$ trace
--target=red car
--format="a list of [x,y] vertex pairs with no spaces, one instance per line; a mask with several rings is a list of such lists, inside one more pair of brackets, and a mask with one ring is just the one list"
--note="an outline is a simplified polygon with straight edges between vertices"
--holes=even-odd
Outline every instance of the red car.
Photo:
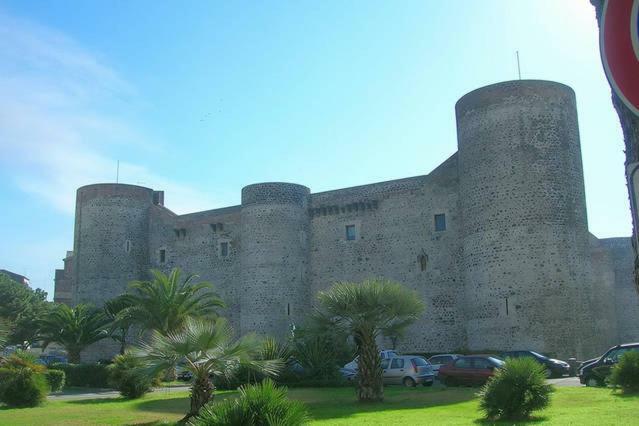
[[495,369],[503,367],[504,361],[492,356],[473,355],[471,356],[464,356],[457,359],[452,363],[440,367],[438,376],[440,381],[448,386],[459,385],[483,385],[488,379],[494,375]]

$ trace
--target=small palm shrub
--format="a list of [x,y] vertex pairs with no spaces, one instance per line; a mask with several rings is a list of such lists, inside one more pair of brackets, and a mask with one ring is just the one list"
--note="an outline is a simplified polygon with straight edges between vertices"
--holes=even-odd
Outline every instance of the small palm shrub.
[[46,371],[45,370],[44,374],[48,384],[52,392],[56,392],[60,391],[64,388],[65,382],[65,375],[64,371],[58,370],[50,369]]
[[621,388],[624,393],[628,393],[639,392],[639,352],[635,351],[628,351],[621,356],[618,363],[613,367],[609,381],[615,388]]
[[240,388],[240,395],[235,399],[227,399],[215,405],[209,404],[202,410],[201,414],[192,421],[192,426],[211,426],[232,425],[255,426],[294,426],[301,425],[308,421],[308,415],[303,403],[296,401],[292,401],[287,398],[287,392],[286,388],[276,386],[272,379],[266,379],[262,382],[254,385],[247,385]]
[[118,355],[113,359],[114,363],[107,367],[109,377],[108,382],[111,386],[118,390],[123,397],[132,399],[141,397],[152,389],[154,378],[149,376],[148,372],[142,370],[142,365],[141,360],[128,352],[123,355]]
[[49,391],[49,387],[45,377],[42,373],[33,370],[29,368],[15,368],[5,367],[0,369],[0,401],[11,407],[32,407],[37,406],[44,402]]
[[480,401],[480,407],[489,418],[496,418],[512,420],[528,418],[533,411],[546,408],[550,402],[550,395],[554,390],[552,386],[546,383],[545,372],[545,367],[530,358],[519,358],[517,359],[508,359],[504,365],[486,384],[479,393]]

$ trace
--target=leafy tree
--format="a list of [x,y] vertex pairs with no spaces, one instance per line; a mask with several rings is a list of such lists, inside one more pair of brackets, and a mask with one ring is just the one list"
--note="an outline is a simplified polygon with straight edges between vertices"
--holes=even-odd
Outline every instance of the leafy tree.
[[39,333],[43,341],[43,349],[53,342],[57,343],[64,347],[68,354],[69,362],[74,363],[81,363],[81,352],[88,346],[107,337],[109,320],[102,311],[82,304],[70,309],[67,305],[60,304],[39,322]]
[[224,307],[224,303],[216,294],[211,291],[212,285],[206,282],[194,282],[198,275],[188,275],[185,280],[180,280],[181,272],[179,268],[174,268],[168,276],[159,270],[151,270],[153,279],[149,281],[134,281],[129,284],[129,294],[121,296],[121,303],[128,305],[117,314],[118,321],[125,319],[140,326],[143,331],[154,330],[161,334],[166,335],[181,328],[189,318],[215,318],[217,314],[217,308]]
[[236,374],[240,367],[247,367],[262,374],[276,375],[284,364],[279,360],[257,360],[263,348],[262,343],[253,335],[248,335],[235,340],[231,337],[235,334],[225,318],[206,320],[188,318],[181,329],[164,335],[156,330],[148,343],[142,343],[138,355],[147,366],[150,376],[179,364],[194,375],[191,387],[190,410],[182,421],[184,422],[200,413],[203,406],[213,399],[215,388],[212,378],[229,378]]
[[339,372],[340,367],[354,358],[355,352],[354,346],[348,342],[349,335],[338,329],[332,328],[326,329],[324,325],[315,323],[311,318],[303,326],[296,329],[294,335],[289,344],[292,356],[297,364],[293,370],[296,377],[307,382],[320,383],[339,383],[343,377]]
[[52,308],[52,303],[46,301],[47,293],[40,289],[34,290],[13,280],[5,274],[0,274],[0,316],[5,320],[10,331],[7,337],[7,343],[10,344],[28,345],[37,340],[37,321],[45,315]]
[[318,293],[319,304],[315,317],[316,322],[337,330],[341,330],[353,337],[359,355],[357,392],[360,402],[383,401],[383,388],[381,362],[376,340],[381,335],[391,335],[396,334],[416,320],[425,307],[415,292],[408,290],[400,284],[385,280],[368,280],[361,283],[338,283],[328,290]]

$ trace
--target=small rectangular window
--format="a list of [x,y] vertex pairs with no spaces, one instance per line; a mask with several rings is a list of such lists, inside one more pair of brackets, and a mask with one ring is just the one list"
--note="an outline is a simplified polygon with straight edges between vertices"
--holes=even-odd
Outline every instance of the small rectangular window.
[[166,250],[164,249],[160,249],[159,252],[159,262],[161,263],[165,263],[166,257]]
[[131,249],[131,244],[130,240],[126,240],[125,247],[126,254],[127,253],[129,253]]
[[435,224],[435,231],[439,232],[440,231],[445,231],[446,229],[446,221],[445,214],[437,214],[434,216]]
[[350,240],[356,240],[356,232],[355,225],[346,225],[346,240],[352,241]]
[[228,255],[228,242],[221,242],[220,245],[220,253],[222,257],[227,257]]

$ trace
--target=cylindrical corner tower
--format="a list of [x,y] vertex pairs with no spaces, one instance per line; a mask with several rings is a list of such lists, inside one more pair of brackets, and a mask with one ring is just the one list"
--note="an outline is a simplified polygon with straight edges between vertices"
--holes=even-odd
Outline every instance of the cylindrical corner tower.
[[96,306],[102,306],[105,301],[126,292],[128,281],[145,278],[149,269],[148,244],[149,211],[153,203],[153,190],[139,186],[120,184],[96,184],[82,187],[77,190],[74,247],[74,275],[73,304],[90,303]]
[[586,339],[588,324],[582,323],[589,304],[584,298],[590,288],[587,220],[575,96],[571,88],[555,82],[523,80],[500,83],[478,89],[461,98],[456,106],[459,155],[460,201],[462,220],[463,267],[465,275],[468,347],[472,350],[533,349],[563,356],[583,355],[591,350]]
[[293,324],[299,324],[307,313],[310,306],[310,298],[307,279],[309,218],[308,213],[308,202],[310,191],[307,187],[288,183],[261,183],[244,187],[242,191],[241,222],[241,256],[240,323],[241,333],[255,332],[283,339]]

